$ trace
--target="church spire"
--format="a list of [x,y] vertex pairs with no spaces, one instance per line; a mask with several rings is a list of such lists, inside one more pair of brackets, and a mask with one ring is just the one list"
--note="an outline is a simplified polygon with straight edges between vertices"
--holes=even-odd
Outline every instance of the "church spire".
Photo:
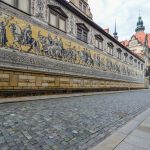
[[146,30],[145,29],[145,25],[144,27],[143,23],[144,25],[141,15],[139,10],[139,14],[136,30],[135,28],[135,32],[138,32]]
[[113,34],[115,39],[118,40],[118,36],[116,24],[116,18],[115,20],[115,30]]

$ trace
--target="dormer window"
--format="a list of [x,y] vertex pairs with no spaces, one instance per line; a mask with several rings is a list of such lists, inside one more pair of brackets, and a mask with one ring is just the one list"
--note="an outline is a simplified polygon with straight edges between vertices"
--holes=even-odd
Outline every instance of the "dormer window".
[[61,30],[62,31],[66,32],[66,20],[68,17],[67,16],[61,8],[57,6],[52,5],[48,5],[49,7],[49,25],[50,25]]
[[29,14],[30,12],[30,2],[32,1],[28,0],[2,0],[4,3],[5,1],[5,3],[17,8],[22,11]]
[[120,59],[121,59],[121,55],[122,51],[120,48],[117,48],[117,58]]
[[88,29],[85,25],[81,23],[77,23],[77,39],[81,40],[82,41],[87,43],[88,41],[88,34],[89,30]]
[[101,35],[95,35],[95,47],[99,49],[103,50],[103,39]]
[[83,5],[83,12],[86,13],[86,7],[87,6]]
[[86,13],[87,4],[83,1],[81,0],[79,2],[79,9],[85,13]]
[[114,45],[110,42],[106,45],[108,46],[107,50],[108,54],[113,55],[113,51]]

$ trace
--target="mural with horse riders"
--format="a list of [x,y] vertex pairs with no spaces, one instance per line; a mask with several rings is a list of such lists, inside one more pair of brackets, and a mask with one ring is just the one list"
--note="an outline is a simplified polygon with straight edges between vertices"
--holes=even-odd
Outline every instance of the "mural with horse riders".
[[95,50],[91,50],[76,42],[70,40],[70,39],[52,32],[48,32],[48,31],[37,26],[27,22],[14,16],[8,15],[2,12],[0,12],[0,47],[10,48],[21,52],[30,53],[43,56],[48,57],[51,59],[56,59],[62,61],[71,62],[69,63],[77,64],[98,69],[105,71],[108,71],[129,76],[138,77],[140,78],[142,75],[142,71],[138,71],[130,66],[121,62],[118,61],[113,58]]

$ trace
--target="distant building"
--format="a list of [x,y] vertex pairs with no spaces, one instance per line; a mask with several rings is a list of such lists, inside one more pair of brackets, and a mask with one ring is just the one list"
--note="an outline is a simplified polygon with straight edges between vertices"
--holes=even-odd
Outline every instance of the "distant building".
[[150,33],[145,33],[144,30],[145,32],[145,27],[141,16],[139,16],[138,19],[137,25],[135,30],[135,34],[133,35],[132,36],[130,40],[129,41],[127,40],[121,42],[122,44],[128,48],[133,52],[145,60],[146,70],[146,76],[149,76],[150,74]]

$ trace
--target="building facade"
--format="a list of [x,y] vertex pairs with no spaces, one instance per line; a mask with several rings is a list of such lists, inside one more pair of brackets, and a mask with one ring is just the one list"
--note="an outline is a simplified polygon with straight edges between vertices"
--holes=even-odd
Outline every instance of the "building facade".
[[[119,42],[95,23],[93,21],[91,12],[87,0],[83,0],[77,1],[71,0],[68,2],[65,0],[28,0],[24,1],[18,0],[2,0],[0,3],[0,77],[0,92],[11,91],[26,91],[30,92],[55,91],[79,91],[83,90],[87,91],[91,90],[130,89],[135,89],[144,88],[144,61]],[[132,56],[133,62],[129,61]]]
[[[135,30],[135,34],[133,35],[132,36],[129,41],[127,40],[126,40],[122,42],[121,43],[125,46],[129,48],[129,49],[140,57],[144,60],[145,60],[145,71],[146,77],[148,77],[149,79],[150,73],[150,33],[145,33],[144,30],[145,32],[145,27],[141,16],[138,17],[137,25]],[[150,84],[150,79],[149,82]]]

